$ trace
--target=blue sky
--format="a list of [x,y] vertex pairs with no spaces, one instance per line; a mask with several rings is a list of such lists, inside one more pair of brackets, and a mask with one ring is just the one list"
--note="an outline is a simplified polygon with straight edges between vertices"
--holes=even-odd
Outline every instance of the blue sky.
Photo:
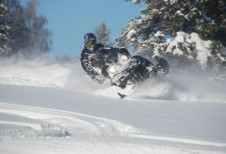
[[[140,10],[144,8],[144,4],[140,4],[136,5],[130,2],[127,2],[123,0],[61,0],[39,0],[39,4],[38,9],[39,14],[46,16],[48,20],[47,28],[53,33],[52,41],[53,39],[52,53],[58,56],[75,56],[79,55],[84,46],[83,41],[83,35],[88,32],[94,32],[95,28],[104,22],[107,26],[111,33],[110,36],[111,42],[115,43],[114,38],[118,37],[121,33],[122,29],[126,26],[128,22],[131,18],[140,16]],[[24,3],[28,0],[21,0],[22,3]]]

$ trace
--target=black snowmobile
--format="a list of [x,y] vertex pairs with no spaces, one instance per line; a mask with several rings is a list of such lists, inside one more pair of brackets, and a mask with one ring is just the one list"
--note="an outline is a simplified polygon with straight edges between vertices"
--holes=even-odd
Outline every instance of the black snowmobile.
[[[112,84],[113,85],[117,86],[123,89],[127,87],[128,85],[133,86],[137,85],[143,82],[146,78],[156,77],[159,71],[163,71],[165,75],[169,73],[169,63],[164,59],[157,56],[155,56],[156,61],[157,59],[157,64],[154,64],[149,60],[141,56],[137,55],[131,57],[129,53],[126,49],[122,48],[113,52],[110,52],[102,57],[101,63],[105,65],[104,66],[102,70],[102,73],[111,80]],[[122,99],[125,95],[118,93]]]

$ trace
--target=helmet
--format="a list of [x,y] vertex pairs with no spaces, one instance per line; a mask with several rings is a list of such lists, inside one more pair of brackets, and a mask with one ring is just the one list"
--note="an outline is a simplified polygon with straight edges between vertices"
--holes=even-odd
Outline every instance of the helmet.
[[84,35],[84,43],[88,50],[92,51],[96,43],[96,38],[95,34],[91,33],[88,33]]

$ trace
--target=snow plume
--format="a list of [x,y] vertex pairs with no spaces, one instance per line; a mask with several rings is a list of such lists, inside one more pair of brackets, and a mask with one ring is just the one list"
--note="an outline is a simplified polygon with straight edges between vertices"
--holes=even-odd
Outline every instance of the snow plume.
[[94,89],[95,90],[102,87],[100,85],[92,81],[88,75],[83,70],[80,63],[79,58],[74,58],[73,62],[62,62],[56,59],[51,55],[44,55],[31,60],[22,58],[14,57],[3,59],[1,59],[0,64],[0,68],[1,72],[0,77],[0,84],[15,85],[31,86],[46,87],[53,87],[73,89],[78,89],[82,91],[88,91],[92,93]]
[[27,60],[27,59],[11,57],[12,58],[3,59],[1,60],[0,65],[1,72],[0,81],[1,84],[21,85],[32,86],[39,86],[62,87],[66,84],[67,77],[70,72],[71,71],[67,68],[60,65],[54,62],[53,58],[46,56],[42,56],[35,59]]
[[[108,79],[103,85],[94,82],[84,71],[81,66],[80,62],[78,58],[71,62],[62,63],[58,62],[53,58],[47,56],[43,56],[36,59],[28,60],[16,60],[13,58],[6,60],[1,60],[0,65],[1,74],[0,75],[0,84],[47,87],[67,88],[67,89],[83,91],[90,93],[103,96],[114,97],[118,98],[117,92],[119,91],[119,88],[114,87],[110,86],[110,83]],[[171,71],[168,75],[165,76],[161,73],[159,73],[157,78],[153,79],[149,79],[142,84],[135,87],[129,94],[127,98],[130,99],[164,99],[171,100],[194,101],[214,101],[225,102],[226,98],[224,87],[226,86],[226,80],[225,76],[216,76],[208,73],[204,74],[199,73],[195,72],[175,71]]]
[[157,78],[153,79],[149,79],[142,84],[143,85],[138,86],[131,96],[132,98],[151,99],[163,99],[169,100],[192,101],[198,101],[217,102],[226,103],[225,87],[226,85],[225,81],[225,77],[217,78],[213,75],[208,73],[186,72],[181,70],[177,70],[177,71],[171,73],[165,76],[159,74]]

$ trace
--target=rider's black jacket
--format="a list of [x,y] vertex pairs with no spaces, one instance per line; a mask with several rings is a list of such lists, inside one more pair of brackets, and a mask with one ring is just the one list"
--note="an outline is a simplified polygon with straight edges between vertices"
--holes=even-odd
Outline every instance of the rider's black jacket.
[[93,51],[88,50],[86,46],[84,48],[81,53],[81,57],[80,57],[82,68],[89,74],[96,74],[96,73],[94,69],[94,68],[96,64],[95,63],[95,53],[99,50],[100,50],[105,46],[101,44],[96,44],[94,47]]
[[114,52],[127,52],[128,56],[130,56],[128,51],[126,50],[128,49],[122,48],[106,47],[102,44],[96,44],[94,47],[93,51],[88,50],[85,46],[83,50],[82,49],[81,58],[81,64],[83,68],[89,75],[94,76],[99,74],[94,70],[96,69],[94,68],[98,68],[97,67],[101,69],[104,76],[108,76],[107,75],[104,69],[106,69],[105,62],[105,58],[109,53]]

